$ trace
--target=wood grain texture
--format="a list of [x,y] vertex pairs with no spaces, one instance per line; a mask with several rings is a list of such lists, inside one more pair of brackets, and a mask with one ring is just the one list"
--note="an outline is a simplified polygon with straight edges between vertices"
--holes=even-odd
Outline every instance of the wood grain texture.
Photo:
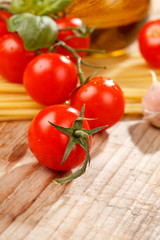
[[[91,164],[84,175],[70,183],[62,186],[57,185],[51,181],[55,178],[66,175],[68,173],[59,173],[50,170],[39,164],[29,150],[27,140],[27,133],[30,121],[0,122],[0,240],[92,240],[160,240],[160,130],[153,127],[143,120],[141,116],[131,116],[127,115],[118,124],[104,132],[98,134],[93,137],[93,145],[91,153]],[[158,0],[152,0],[152,17],[158,16],[160,7]]]
[[127,117],[110,129],[105,132],[96,135],[93,139],[93,146],[91,154],[92,162],[85,174],[78,179],[66,185],[60,186],[51,181],[56,177],[61,175],[40,165],[35,159],[28,148],[26,135],[30,121],[18,122],[0,123],[1,168],[0,177],[0,200],[1,204],[0,211],[0,239],[4,240],[8,239],[19,240],[23,239],[27,240],[34,239],[40,240],[61,239],[85,239],[89,240],[93,239],[136,240],[159,239],[160,229],[159,221],[160,219],[160,189],[159,185],[160,179],[160,133],[158,129],[154,128],[136,116],[134,120],[132,115],[132,118]]

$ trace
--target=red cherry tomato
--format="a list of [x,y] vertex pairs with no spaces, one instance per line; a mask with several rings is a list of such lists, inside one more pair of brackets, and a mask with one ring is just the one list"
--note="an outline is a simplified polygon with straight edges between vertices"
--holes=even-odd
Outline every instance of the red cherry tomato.
[[108,125],[108,127],[111,127],[121,119],[124,113],[124,107],[125,103],[123,93],[121,89],[113,80],[105,78],[106,77],[93,77],[92,80],[74,91],[71,97],[71,106],[72,106],[80,110],[85,103],[85,116],[89,118],[94,118],[97,120],[93,120],[89,121],[89,124],[91,129],[96,128],[102,126]]
[[[86,154],[84,150],[80,145],[76,144],[72,150],[70,154],[62,166],[61,164],[69,139],[69,137],[53,127],[48,121],[54,123],[63,127],[71,128],[73,123],[79,116],[79,111],[67,105],[54,105],[45,108],[41,111],[38,114],[32,121],[28,133],[28,140],[29,146],[32,152],[39,162],[49,168],[55,170],[62,171],[69,170],[78,166],[85,160],[85,156]],[[83,129],[89,129],[88,121],[83,120]],[[91,135],[89,139],[90,141],[90,147],[91,145]]]
[[150,21],[143,26],[139,34],[138,39],[140,51],[142,55],[148,63],[152,66],[156,68],[160,68],[160,19],[157,20],[151,21]]
[[9,32],[7,28],[6,18],[7,19],[9,19],[12,15],[9,13],[3,10],[0,10],[0,37],[1,37]]
[[43,54],[38,56],[31,61],[26,68],[24,75],[24,85],[29,95],[36,101],[41,104],[45,105],[49,105],[62,103],[66,101],[70,96],[73,91],[77,85],[78,77],[77,70],[73,62],[66,56],[60,54],[54,53],[49,53],[47,54]]
[[[75,36],[75,33],[71,30],[68,30],[64,31],[59,31],[57,39],[65,42],[66,44],[75,49],[75,48],[82,49],[88,49],[90,46],[90,36],[84,37],[86,38],[80,37],[73,37],[72,39],[72,36]],[[62,18],[58,18],[56,21],[57,25],[59,30],[64,29],[71,27],[82,27],[82,23],[81,19],[77,18],[69,18],[66,17]],[[72,56],[70,52],[62,47],[59,46],[57,49],[57,52],[62,54],[70,56],[71,60],[72,59],[75,63],[76,61],[75,57]],[[86,52],[77,52],[77,53],[80,57],[84,57],[86,54]],[[70,39],[69,36],[71,36],[71,37]]]
[[14,34],[10,33],[0,38],[0,75],[1,75],[7,80],[14,83],[22,83],[23,79],[23,73],[26,66],[36,55],[37,54],[33,51],[29,51],[25,50],[23,42],[21,38],[16,34]]

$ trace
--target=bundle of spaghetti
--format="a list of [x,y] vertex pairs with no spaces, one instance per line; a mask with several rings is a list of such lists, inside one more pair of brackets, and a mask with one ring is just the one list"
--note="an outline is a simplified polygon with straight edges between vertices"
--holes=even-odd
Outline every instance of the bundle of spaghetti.
[[37,103],[27,94],[23,85],[21,84],[10,83],[5,80],[1,77],[0,78],[0,121],[20,120],[28,120],[33,119],[44,106],[41,105]]
[[[102,70],[101,75],[112,79],[118,83],[124,93],[125,101],[125,114],[141,114],[142,112],[141,103],[142,99],[148,90],[152,83],[152,77],[150,73],[150,69],[141,57],[130,57],[127,55],[115,58],[99,59],[94,60],[91,58],[88,59],[90,62],[99,65],[106,65],[108,70]],[[39,111],[45,107],[35,102],[26,92],[23,84],[9,83],[0,76],[0,121],[19,120],[26,120],[33,119],[34,115],[35,117]],[[90,75],[90,69],[83,68],[85,76]],[[160,70],[154,70],[158,77],[160,76]]]
[[[3,80],[2,82],[0,79],[0,121],[19,120],[24,120],[33,119],[33,118],[40,110],[44,108],[45,107],[35,102],[26,92],[22,84],[18,84],[8,83]],[[147,89],[130,88],[125,88],[125,87],[121,89],[123,90],[126,102],[125,107],[125,113],[133,114],[134,113],[141,113],[141,99],[144,95],[146,93]]]

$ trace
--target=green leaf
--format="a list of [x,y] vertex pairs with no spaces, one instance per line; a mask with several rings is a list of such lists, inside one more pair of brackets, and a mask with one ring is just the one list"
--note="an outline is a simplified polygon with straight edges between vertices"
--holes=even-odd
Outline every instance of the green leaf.
[[32,7],[36,5],[36,0],[12,0],[10,6],[10,11],[14,13],[22,13],[27,12],[34,13],[34,7]]
[[38,15],[51,14],[51,13],[54,14],[59,12],[65,9],[73,0],[57,0],[59,1],[55,0],[43,0],[41,1],[42,3],[40,10],[39,8]]
[[57,25],[53,19],[47,16],[36,16],[30,13],[25,13],[21,14],[17,14],[12,16],[7,22],[9,31],[12,32],[18,32],[24,43],[26,49],[29,50],[35,50],[37,49],[50,47],[57,37],[58,31]]
[[26,13],[24,12],[32,13],[38,15],[47,15],[52,13],[53,14],[57,13],[65,9],[73,0],[12,0],[10,7],[10,11],[16,13]]

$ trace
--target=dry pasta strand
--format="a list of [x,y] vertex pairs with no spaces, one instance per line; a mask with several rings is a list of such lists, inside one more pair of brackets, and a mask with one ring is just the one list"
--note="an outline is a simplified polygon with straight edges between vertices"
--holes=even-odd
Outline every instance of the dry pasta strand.
[[12,94],[2,93],[4,94],[0,94],[0,102],[16,102],[21,101],[19,102],[24,101],[33,101],[33,99],[28,95],[24,93],[25,94],[17,93],[14,94],[10,93]]
[[8,92],[12,92],[12,93],[16,92],[25,93],[26,92],[24,86],[21,84],[15,84],[7,83],[3,82],[5,83],[0,83],[0,93],[3,92],[1,93]]
[[41,109],[0,109],[0,117],[5,116],[34,116],[39,113]]
[[142,108],[141,103],[126,103],[125,106],[125,114],[138,113],[140,113],[141,115],[142,111]]
[[43,108],[43,106],[35,102],[31,102],[31,101],[29,102],[5,102],[1,103],[0,101],[0,109],[12,109],[25,108],[36,109],[34,108],[41,109]]
[[0,116],[0,122],[6,121],[10,121],[23,120],[31,120],[35,117],[34,113],[33,115],[25,116]]

